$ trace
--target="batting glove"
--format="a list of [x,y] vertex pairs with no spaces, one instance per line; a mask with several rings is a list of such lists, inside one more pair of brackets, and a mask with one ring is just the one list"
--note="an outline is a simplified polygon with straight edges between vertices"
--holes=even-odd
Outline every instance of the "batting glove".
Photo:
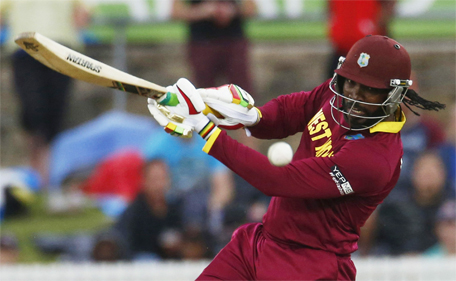
[[198,132],[203,138],[207,140],[217,127],[207,116],[201,112],[207,107],[191,82],[184,78],[180,78],[176,84],[167,87],[168,94],[156,101],[153,99],[148,99],[148,109],[152,115],[160,125],[164,127],[165,131],[173,135],[188,138],[192,136],[192,131]]
[[254,100],[251,95],[237,85],[231,84],[213,88],[203,88],[197,90],[204,102],[208,107],[202,113],[214,113],[218,120],[218,126],[228,130],[233,130],[248,126],[252,126],[258,123],[261,117],[261,113],[254,105]]

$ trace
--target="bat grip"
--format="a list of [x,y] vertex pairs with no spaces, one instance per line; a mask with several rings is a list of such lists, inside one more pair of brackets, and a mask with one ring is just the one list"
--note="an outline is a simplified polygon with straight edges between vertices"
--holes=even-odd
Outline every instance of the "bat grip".
[[167,92],[167,93],[158,99],[157,102],[162,105],[175,106],[179,104],[179,101],[176,94],[175,93]]

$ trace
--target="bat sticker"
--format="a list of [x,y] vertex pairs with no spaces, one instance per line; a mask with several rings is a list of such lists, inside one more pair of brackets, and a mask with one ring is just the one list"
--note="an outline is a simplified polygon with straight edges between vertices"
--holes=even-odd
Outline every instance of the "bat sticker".
[[77,56],[70,53],[69,53],[66,59],[69,61],[79,65],[93,71],[99,74],[102,68],[102,67],[98,65],[96,65],[89,61]]
[[36,52],[38,51],[38,49],[39,45],[36,45],[32,43],[26,42],[24,42],[24,45],[27,50],[32,50]]

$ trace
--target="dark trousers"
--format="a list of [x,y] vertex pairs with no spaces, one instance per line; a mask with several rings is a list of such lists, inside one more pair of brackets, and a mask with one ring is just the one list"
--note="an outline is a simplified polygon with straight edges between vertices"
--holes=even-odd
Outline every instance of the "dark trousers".
[[239,86],[254,96],[252,87],[252,83],[250,70],[249,51],[249,44],[247,39],[222,39],[203,41],[193,41],[188,44],[188,57],[193,73],[193,82],[197,88],[203,88],[219,86],[219,79],[223,79],[222,84],[232,83]]
[[12,61],[14,84],[19,99],[21,110],[20,116],[21,120],[21,124],[26,131],[31,134],[43,137],[44,141],[48,143],[60,132],[67,107],[67,103],[71,82],[71,78],[63,75],[45,66],[20,49],[19,51],[13,54]]

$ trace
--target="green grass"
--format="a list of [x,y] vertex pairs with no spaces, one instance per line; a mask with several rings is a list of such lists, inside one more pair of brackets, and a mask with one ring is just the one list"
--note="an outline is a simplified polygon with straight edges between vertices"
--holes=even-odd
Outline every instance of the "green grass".
[[[321,0],[306,0],[304,4],[304,14],[302,19],[292,21],[279,19],[272,21],[253,20],[247,23],[247,35],[254,41],[310,40],[317,39],[322,40],[326,39],[326,32],[327,28],[325,18],[327,3]],[[392,34],[397,39],[451,39],[456,37],[456,24],[454,14],[456,14],[456,0],[436,0],[425,14],[420,18],[409,19],[403,18],[394,20],[392,27]],[[184,23],[170,21],[170,22],[160,23],[131,24],[126,29],[127,39],[129,43],[184,43],[188,32]],[[127,4],[111,3],[97,4],[93,14],[101,23],[110,18],[112,22],[128,20],[128,8]],[[89,28],[90,32],[103,43],[111,43],[120,30],[111,24],[103,25],[95,25]],[[147,0],[151,13],[155,12],[155,0]],[[283,0],[278,0],[279,10],[283,10]],[[438,16],[444,14],[444,19]]]
[[[327,27],[325,22],[319,21],[252,21],[247,24],[247,33],[249,38],[253,41],[257,41],[312,40],[317,39],[324,40],[326,36]],[[396,39],[451,39],[456,37],[456,24],[454,20],[435,20],[397,19],[392,24],[392,33]],[[166,23],[129,25],[126,29],[126,35],[129,43],[183,43],[186,39],[187,29],[184,23],[177,22],[170,22]],[[90,27],[89,31],[97,38],[104,43],[112,42],[116,34],[120,31],[112,26],[104,25]]]
[[107,219],[98,209],[88,208],[79,213],[62,215],[51,215],[47,213],[45,206],[45,201],[43,196],[38,195],[30,207],[30,214],[24,217],[9,219],[2,222],[1,226],[1,233],[12,233],[18,237],[20,249],[19,261],[25,263],[33,263],[38,262],[43,263],[55,261],[58,256],[52,255],[44,255],[37,250],[33,244],[33,239],[39,233],[68,234],[79,232],[88,232],[93,233],[102,229],[110,223]]
[[412,20],[398,20],[392,23],[392,33],[399,39],[403,38],[412,39],[426,39],[441,38],[448,39],[456,37],[456,25],[455,21],[439,20],[428,21]]

